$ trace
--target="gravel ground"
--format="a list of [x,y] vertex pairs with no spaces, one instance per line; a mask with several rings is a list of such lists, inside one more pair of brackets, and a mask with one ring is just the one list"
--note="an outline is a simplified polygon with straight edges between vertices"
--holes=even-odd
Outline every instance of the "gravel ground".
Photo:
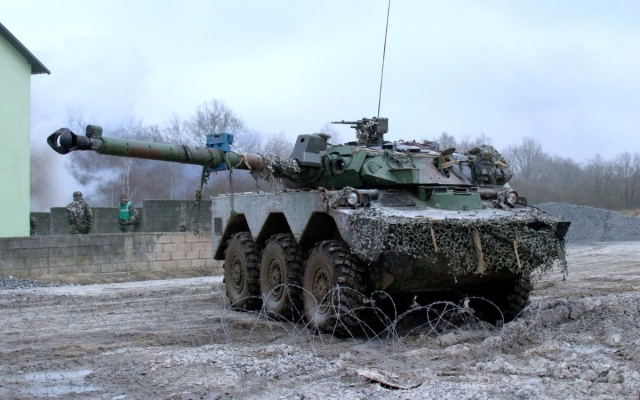
[[42,282],[35,280],[29,280],[10,277],[8,278],[0,278],[0,290],[13,289],[23,289],[41,287],[45,287],[58,286],[52,283]]
[[563,217],[571,222],[567,237],[567,242],[598,242],[621,241],[635,241],[640,240],[640,218],[626,216],[618,212],[586,206],[580,206],[556,202],[550,202],[536,205],[540,209],[551,214]]

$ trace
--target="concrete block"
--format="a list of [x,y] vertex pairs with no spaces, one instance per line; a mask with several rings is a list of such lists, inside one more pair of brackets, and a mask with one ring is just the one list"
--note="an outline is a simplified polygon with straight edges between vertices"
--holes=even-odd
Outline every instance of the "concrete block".
[[114,263],[114,264],[126,262],[125,257],[123,254],[112,254],[110,255],[109,256],[109,263]]
[[150,270],[162,270],[164,266],[164,261],[152,261],[148,263],[148,265]]
[[150,252],[157,253],[162,252],[162,246],[164,245],[157,243],[149,243],[147,246],[147,251]]
[[178,243],[177,246],[177,251],[187,252],[192,250],[192,246],[191,243]]
[[205,258],[205,263],[206,267],[212,267],[212,268],[220,265],[220,263],[212,258],[207,258],[206,260]]
[[144,271],[149,269],[149,262],[133,262],[131,265],[131,267],[133,271]]
[[167,244],[163,244],[163,252],[174,252],[178,251],[178,248],[176,243],[169,243]]
[[39,269],[48,268],[49,266],[49,260],[46,256],[41,258],[36,258],[28,259],[27,261],[28,265],[30,268]]
[[45,248],[58,247],[58,240],[57,236],[49,236],[45,237],[37,237],[40,242],[40,246],[41,248]]
[[157,235],[156,243],[162,244],[171,243],[171,235],[159,234],[157,234]]
[[35,235],[38,236],[50,235],[51,217],[49,212],[33,212],[29,215],[36,218]]
[[174,234],[170,235],[171,239],[171,243],[184,243],[185,241],[185,236],[187,235],[180,233],[182,234]]
[[93,256],[93,254],[95,254],[100,250],[101,246],[80,246],[76,248],[75,253],[78,256]]
[[21,244],[20,248],[26,249],[30,249],[39,248],[40,244],[39,240],[35,237],[30,237],[26,238],[22,238]]
[[131,263],[117,263],[117,272],[127,272],[125,273],[131,272],[132,268]]
[[206,244],[211,242],[195,242],[191,244],[191,250],[198,251],[206,250]]
[[174,260],[182,260],[186,259],[186,252],[176,251],[171,253],[171,259]]
[[45,248],[40,248],[36,249],[33,249],[29,251],[29,258],[48,258],[49,254],[49,249]]
[[213,253],[210,251],[200,251],[199,254],[200,254],[200,258],[213,258]]
[[177,260],[169,260],[167,261],[163,261],[163,269],[173,269],[177,268],[178,262]]
[[68,255],[68,254],[73,252],[73,250],[69,251],[69,248],[62,247],[60,248],[50,248],[47,250],[47,254],[49,258],[59,258]]
[[55,267],[62,266],[62,257],[49,257],[49,267]]
[[117,264],[112,264],[114,263],[110,264],[102,264],[100,267],[100,272],[103,273],[113,273],[117,271]]
[[66,257],[61,257],[62,261],[62,265],[66,266],[70,266],[77,265],[77,257],[75,256],[64,256]]
[[72,266],[67,266],[65,269],[65,273],[71,274],[76,273],[80,273],[84,272],[84,266],[82,265],[70,265]]
[[152,240],[149,234],[139,233],[140,234],[137,233],[133,235],[133,241],[134,245],[144,245],[148,244]]
[[170,260],[171,258],[171,253],[157,253],[156,256],[156,260],[159,261],[163,261]]
[[[189,243],[196,243],[202,241],[201,238],[202,235],[188,234],[187,234],[185,238],[185,241]],[[207,240],[211,240],[210,237],[207,237]]]
[[101,254],[94,254],[92,263],[97,264],[108,264],[109,262],[109,255]]
[[178,268],[191,268],[192,266],[192,260],[178,260],[177,265]]
[[190,251],[185,253],[185,258],[188,259],[200,259],[200,252],[198,251]]
[[127,261],[132,262],[143,261],[142,258],[142,254],[140,253],[133,252],[132,254],[128,255],[127,256]]
[[101,273],[101,266],[98,264],[92,264],[90,265],[84,265],[83,272],[86,273],[95,273],[93,274]]
[[142,253],[147,252],[148,246],[148,244],[144,243],[146,244],[134,244],[132,248],[133,253]]
[[77,256],[76,259],[76,263],[79,265],[89,265],[93,263],[94,263],[94,261],[93,256],[89,255],[84,255],[86,256]]
[[140,261],[147,261],[145,262],[151,261],[155,261],[157,260],[157,256],[156,253],[141,253],[140,256]]
[[56,266],[54,267],[49,267],[47,273],[51,275],[55,275],[64,274],[66,273],[66,267],[62,266]]
[[0,241],[0,248],[3,250],[13,249],[17,249],[21,248],[21,240],[18,238],[14,238],[10,239],[4,239]]
[[7,270],[4,274],[8,277],[10,276],[14,278],[19,278],[23,279],[28,278],[30,277],[29,272],[31,272],[27,269],[21,269],[23,268],[19,269],[11,269]]
[[204,267],[205,265],[205,259],[197,258],[198,259],[193,259],[191,260],[192,264],[192,267]]

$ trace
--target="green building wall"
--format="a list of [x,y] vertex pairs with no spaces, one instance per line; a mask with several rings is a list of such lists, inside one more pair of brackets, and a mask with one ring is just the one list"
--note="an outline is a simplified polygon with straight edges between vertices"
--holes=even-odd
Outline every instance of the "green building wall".
[[30,194],[30,98],[31,66],[27,61],[4,37],[0,36],[0,192],[0,237],[29,236]]

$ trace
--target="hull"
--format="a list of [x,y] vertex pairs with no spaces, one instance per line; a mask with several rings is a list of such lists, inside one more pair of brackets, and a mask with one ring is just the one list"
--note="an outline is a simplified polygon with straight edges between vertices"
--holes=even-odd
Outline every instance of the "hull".
[[290,232],[298,243],[306,249],[323,240],[339,240],[345,242],[353,254],[365,265],[374,289],[389,292],[424,292],[458,290],[501,281],[509,282],[521,276],[528,276],[535,272],[544,272],[558,265],[564,266],[564,247],[563,238],[567,225],[531,207],[521,206],[509,210],[495,209],[486,204],[475,210],[445,210],[432,207],[409,191],[381,191],[378,199],[368,207],[354,208],[344,207],[330,208],[321,190],[223,195],[211,198],[213,227],[212,242],[215,259],[223,260],[226,241],[236,232],[249,231],[255,243],[262,244],[275,234]]

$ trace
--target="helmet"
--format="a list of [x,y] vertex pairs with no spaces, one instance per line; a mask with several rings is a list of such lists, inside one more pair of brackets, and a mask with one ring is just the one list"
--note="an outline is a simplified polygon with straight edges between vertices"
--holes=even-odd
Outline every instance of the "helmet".
[[79,191],[75,191],[73,194],[74,197],[78,196],[82,196],[82,193]]
[[120,199],[124,198],[126,199],[129,197],[125,194],[121,194]]

